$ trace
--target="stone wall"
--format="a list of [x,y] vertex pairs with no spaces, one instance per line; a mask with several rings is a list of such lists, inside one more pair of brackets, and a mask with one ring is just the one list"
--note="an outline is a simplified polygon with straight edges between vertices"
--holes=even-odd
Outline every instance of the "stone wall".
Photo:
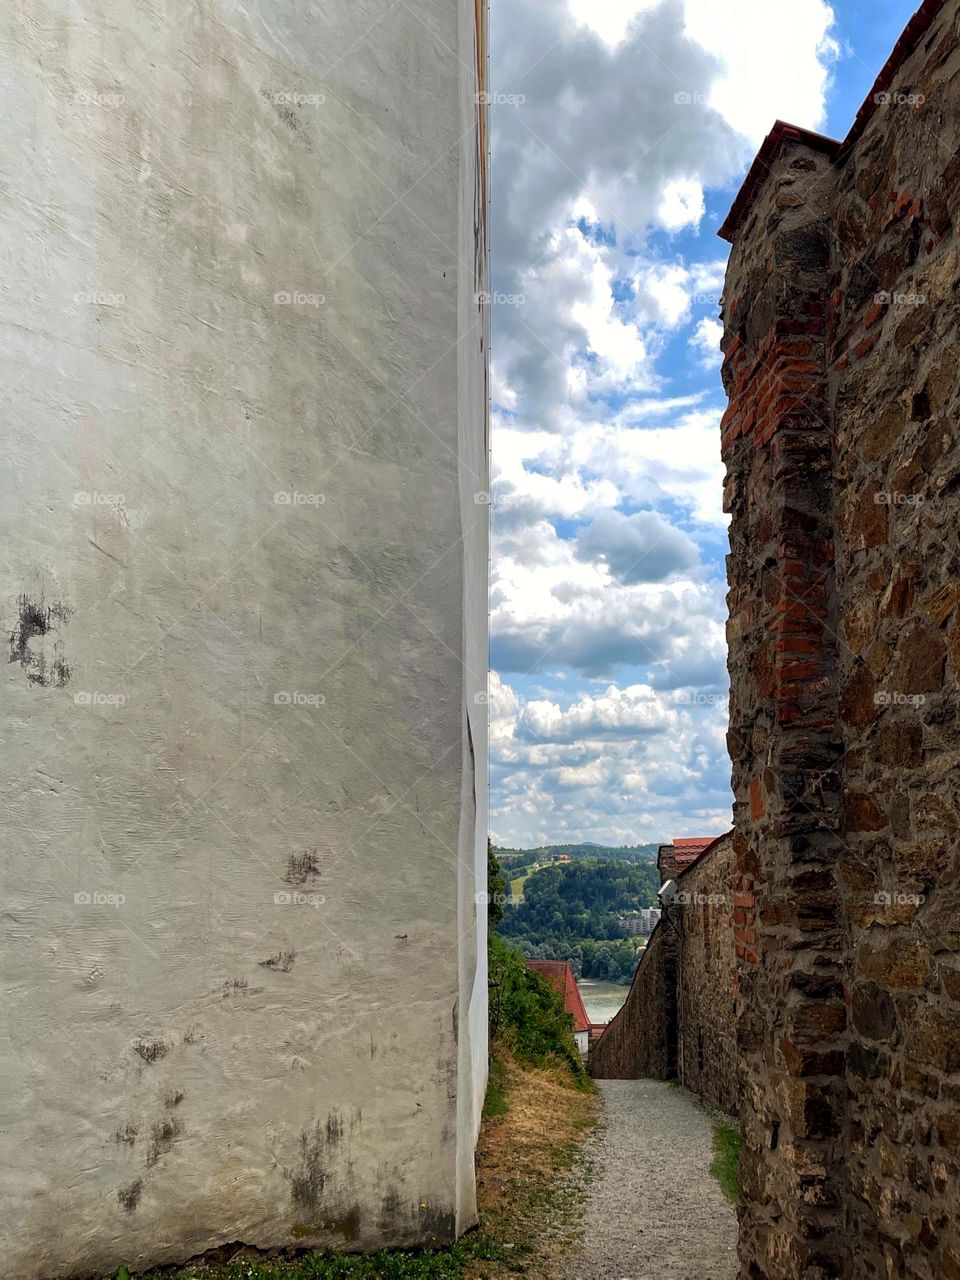
[[731,752],[735,793],[739,986],[737,1036],[744,1074],[743,1275],[754,1280],[960,1276],[960,1122],[960,984],[958,912],[960,596],[960,441],[958,435],[960,144],[960,4],[924,3],[843,145],[781,125],[770,135],[723,231],[734,244],[724,294],[724,379],[731,401],[722,429],[731,527],[730,588]]
[[679,930],[676,991],[677,1011],[677,1075],[682,1084],[728,1114],[736,1114],[739,1104],[739,1079],[735,1031],[736,964],[734,936],[733,837],[723,837],[678,879],[678,895],[669,912]]
[[0,144],[0,223],[5,265],[0,314],[3,390],[0,612],[10,651],[3,668],[0,929],[0,1257],[9,1280],[146,1269],[228,1242],[359,1248],[449,1239],[475,1221],[473,1150],[486,1069],[485,868],[487,478],[484,145],[477,93],[484,64],[482,4],[425,0],[412,7],[376,0],[166,0],[118,6],[114,0],[18,0],[0,9],[0,57],[7,109]]
[[733,841],[729,835],[715,842],[693,865],[677,877],[678,892],[668,914],[655,929],[637,971],[625,1004],[596,1043],[591,1053],[591,1073],[598,1078],[676,1077],[687,1087],[730,1115],[738,1108],[738,1074],[734,1019],[736,972],[734,932]]
[[627,1000],[592,1047],[590,1053],[590,1072],[596,1079],[629,1079],[645,1077],[668,1079],[676,1076],[677,1054],[676,998],[676,935],[662,919],[654,929],[633,980]]

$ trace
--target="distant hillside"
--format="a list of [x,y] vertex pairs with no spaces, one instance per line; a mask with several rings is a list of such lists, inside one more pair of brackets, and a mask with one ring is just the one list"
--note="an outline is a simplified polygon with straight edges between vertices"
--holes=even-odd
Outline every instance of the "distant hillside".
[[494,846],[493,851],[502,866],[511,867],[526,865],[565,855],[575,860],[591,858],[638,863],[650,863],[656,860],[658,845],[654,843],[632,846],[606,846],[591,842],[575,844],[555,844],[532,849],[518,849]]

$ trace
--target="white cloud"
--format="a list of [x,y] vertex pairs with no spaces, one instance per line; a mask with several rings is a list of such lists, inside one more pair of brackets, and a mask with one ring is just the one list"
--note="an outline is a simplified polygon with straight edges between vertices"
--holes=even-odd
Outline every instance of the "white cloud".
[[707,368],[719,367],[722,359],[720,348],[720,343],[723,336],[723,326],[721,322],[710,318],[704,318],[699,321],[690,342],[691,347],[698,352],[701,364]]
[[[502,674],[491,681],[495,833],[517,840],[631,839],[719,831],[728,824],[728,766],[723,739],[725,670],[720,388],[703,392],[704,371],[719,364],[717,311],[724,266],[716,240],[690,235],[704,226],[705,190],[735,186],[775,117],[818,128],[833,54],[830,6],[823,0],[495,0],[492,12],[492,89],[524,96],[523,105],[493,107],[493,292],[524,296],[523,305],[493,307],[494,564],[491,597],[493,654]],[[539,690],[525,701],[502,676],[536,671]]]
[[629,516],[616,511],[607,511],[599,514],[576,537],[576,554],[579,559],[604,564],[614,580],[626,585],[642,582],[657,582],[679,572],[689,572],[697,566],[699,558],[696,545],[691,538],[656,512],[641,511]]
[[822,126],[830,65],[837,55],[839,47],[829,33],[834,20],[833,8],[821,0],[704,0],[685,0],[686,33],[721,59],[724,71],[714,82],[708,101],[733,128],[758,145],[777,118],[812,129]]
[[676,231],[688,226],[698,227],[705,211],[704,194],[700,180],[687,178],[676,178],[666,183],[663,187],[657,212],[659,220],[669,230]]
[[612,47],[625,38],[630,22],[639,13],[656,5],[660,0],[569,0],[570,11],[579,22],[588,27],[606,43]]
[[[494,787],[493,832],[497,841],[524,846],[550,841],[590,839],[613,843],[640,843],[686,834],[719,834],[730,826],[726,762],[718,763],[723,734],[722,712],[713,706],[691,709],[648,686],[610,684],[598,692],[582,691],[564,706],[550,699],[523,700],[507,685],[498,682],[498,709],[494,718],[499,730],[493,740],[492,763]],[[510,731],[501,727],[513,716]]]

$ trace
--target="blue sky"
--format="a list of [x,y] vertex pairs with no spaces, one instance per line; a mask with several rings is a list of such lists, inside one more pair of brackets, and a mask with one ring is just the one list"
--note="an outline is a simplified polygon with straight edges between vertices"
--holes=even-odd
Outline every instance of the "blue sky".
[[513,846],[571,840],[630,843],[723,831],[730,821],[724,632],[726,524],[721,510],[719,304],[727,247],[715,234],[761,140],[776,117],[842,138],[915,6],[906,0],[609,0],[493,0],[491,66],[493,157],[492,249],[494,537],[491,603],[491,828],[496,841]]

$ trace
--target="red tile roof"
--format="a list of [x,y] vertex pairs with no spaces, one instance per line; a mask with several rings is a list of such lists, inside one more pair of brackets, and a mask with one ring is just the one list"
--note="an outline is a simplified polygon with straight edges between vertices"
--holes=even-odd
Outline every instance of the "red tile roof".
[[575,1032],[590,1031],[591,1024],[585,1009],[572,967],[569,961],[558,961],[527,959],[527,967],[539,973],[558,991],[563,995],[565,1011],[573,1016]]
[[674,840],[673,844],[676,872],[680,873],[698,860],[701,855],[714,841],[718,837],[710,836],[711,837],[679,838]]
[[834,159],[845,158],[862,134],[877,108],[879,94],[886,90],[895,75],[923,38],[934,19],[943,8],[945,0],[924,0],[906,27],[860,109],[846,137],[842,142],[777,120],[765,139],[724,223],[717,234],[731,244],[774,160],[786,141],[798,141],[829,154]]

